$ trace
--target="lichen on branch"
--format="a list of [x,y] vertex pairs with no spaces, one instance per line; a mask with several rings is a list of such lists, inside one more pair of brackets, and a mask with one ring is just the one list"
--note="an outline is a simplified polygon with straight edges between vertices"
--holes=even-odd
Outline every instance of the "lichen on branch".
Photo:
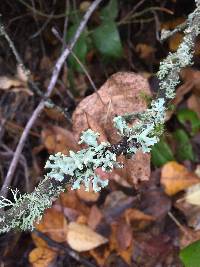
[[195,38],[200,34],[200,0],[196,0],[197,7],[194,12],[189,15],[187,21],[184,32],[185,36],[177,51],[168,55],[166,59],[161,62],[158,74],[160,90],[155,100],[152,101],[150,107],[144,112],[129,114],[124,114],[124,116],[118,116],[114,118],[114,124],[118,133],[122,139],[116,144],[104,143],[106,142],[98,143],[98,134],[89,129],[81,134],[80,143],[85,143],[87,147],[77,152],[71,151],[68,156],[60,153],[50,156],[45,166],[49,170],[45,178],[31,194],[27,194],[21,195],[13,190],[13,202],[3,197],[0,198],[0,208],[7,208],[2,213],[0,221],[0,233],[8,232],[12,229],[32,230],[34,223],[40,220],[45,209],[51,206],[53,201],[65,190],[67,183],[70,184],[72,189],[79,189],[82,183],[88,191],[90,183],[92,183],[94,191],[98,191],[109,183],[107,180],[102,180],[97,174],[95,170],[101,167],[103,171],[110,172],[114,168],[123,166],[117,160],[117,156],[121,154],[128,155],[133,155],[139,150],[145,153],[150,151],[152,146],[159,141],[159,138],[163,131],[165,119],[165,115],[169,101],[175,96],[175,91],[176,87],[179,82],[179,73],[182,68],[192,64],[192,59],[194,51]]

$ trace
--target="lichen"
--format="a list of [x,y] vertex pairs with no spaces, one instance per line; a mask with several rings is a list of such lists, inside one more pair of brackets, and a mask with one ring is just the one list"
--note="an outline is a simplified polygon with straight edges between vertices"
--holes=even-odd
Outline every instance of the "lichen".
[[99,176],[94,172],[98,168],[102,168],[102,170],[106,172],[110,172],[117,165],[116,158],[116,154],[111,152],[109,149],[110,145],[111,144],[103,142],[100,144],[98,144],[97,139],[100,134],[95,132],[89,129],[83,132],[80,138],[80,143],[84,143],[88,145],[88,148],[81,150],[77,152],[70,151],[69,156],[59,153],[50,156],[48,161],[46,163],[45,168],[49,169],[51,170],[47,173],[47,177],[61,181],[63,180],[66,175],[68,175],[72,177],[74,181],[71,186],[72,190],[79,189],[81,184],[84,184],[86,191],[89,191],[89,187],[91,182],[92,182],[94,192],[100,191],[100,189],[108,185],[108,180],[101,180]]

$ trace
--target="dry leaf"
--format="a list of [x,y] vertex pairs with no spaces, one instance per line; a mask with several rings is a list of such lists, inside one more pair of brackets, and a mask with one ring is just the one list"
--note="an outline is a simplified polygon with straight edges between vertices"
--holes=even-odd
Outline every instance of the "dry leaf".
[[187,220],[187,224],[189,227],[193,227],[196,230],[200,230],[200,206],[193,205],[186,202],[185,198],[184,198],[176,201],[175,206],[178,209],[184,214]]
[[70,218],[70,216],[74,217],[72,216],[78,217],[79,215],[83,215],[88,216],[90,209],[85,203],[80,201],[77,195],[76,191],[73,191],[69,189],[66,193],[61,193],[59,200],[55,203],[60,206],[60,210],[64,210],[63,211],[65,215],[70,221],[73,220],[73,221],[77,218]]
[[16,75],[20,81],[24,82],[24,83],[28,82],[28,74],[22,65],[18,65],[17,68],[17,75]]
[[92,229],[85,225],[73,222],[71,222],[68,227],[67,240],[68,243],[71,248],[79,252],[88,251],[95,248],[100,246],[108,241],[106,238],[93,231]]
[[4,76],[0,76],[0,89],[5,90],[7,90],[13,87],[20,87],[22,83],[21,82],[21,81],[15,78]]
[[[61,243],[65,241],[66,239],[67,226],[67,222],[63,214],[53,208],[51,208],[46,210],[40,223],[35,225],[36,229],[41,232],[45,234],[55,241]],[[48,245],[42,239],[33,233],[32,236],[33,239],[36,246],[41,247],[45,247]]]
[[89,214],[87,223],[90,228],[94,230],[96,229],[96,228],[100,223],[103,217],[103,215],[100,209],[95,205],[93,205],[90,210],[90,214]]
[[98,199],[100,194],[98,193],[100,192],[94,192],[92,189],[92,184],[90,184],[90,189],[89,193],[88,191],[85,191],[85,187],[82,184],[79,190],[76,190],[77,195],[80,199],[85,201],[88,202],[96,202]]
[[23,66],[18,65],[17,70],[17,74],[15,77],[7,76],[0,76],[0,90],[11,90],[17,92],[24,92],[29,95],[32,96],[33,94],[33,92],[29,90],[27,83],[28,79],[28,77],[25,73],[22,67]]
[[76,150],[78,149],[78,145],[77,145],[72,132],[70,131],[57,126],[47,126],[49,127],[44,127],[46,128],[42,130],[42,139],[45,146],[49,152],[50,153],[54,153],[61,152],[65,154],[69,154],[69,150]]
[[173,35],[169,38],[169,47],[170,51],[175,52],[178,48],[183,39],[183,36],[185,36],[181,33],[177,33]]
[[140,57],[140,58],[145,59],[149,59],[154,54],[155,50],[155,48],[151,46],[146,44],[140,43],[141,44],[137,44],[136,48],[136,52],[138,52]]
[[180,240],[179,238],[180,248],[182,249],[195,242],[196,241],[200,240],[200,231],[196,231],[188,227],[182,226],[180,229]]
[[184,86],[192,88],[193,92],[198,95],[200,96],[200,71],[190,68],[186,68],[182,70],[180,74],[181,74],[181,77],[184,83]]
[[180,18],[176,18],[172,20],[167,21],[161,24],[161,28],[167,30],[172,30],[174,29],[179,25],[185,22],[185,18],[179,17]]
[[196,184],[196,185],[189,187],[186,192],[186,196],[185,198],[186,202],[188,202],[190,204],[200,206],[200,184]]
[[127,224],[131,225],[134,231],[142,230],[147,226],[154,221],[155,221],[155,218],[153,216],[149,215],[146,214],[141,211],[136,209],[130,208],[131,209],[126,209],[125,213],[124,213]]
[[163,186],[166,194],[170,196],[175,194],[189,187],[198,183],[200,183],[200,179],[197,175],[193,173],[188,171],[187,168],[180,164],[176,162],[168,162],[163,166],[161,174],[161,183]]
[[[85,114],[89,114],[93,121],[96,121],[101,129],[103,129],[108,141],[112,143],[119,141],[121,139],[113,125],[113,119],[115,115],[119,115],[136,111],[138,112],[146,109],[146,105],[145,101],[141,96],[142,92],[144,94],[150,95],[150,89],[147,80],[140,75],[134,73],[120,72],[111,76],[102,87],[98,90],[98,94],[95,93],[83,99],[77,107],[73,115],[73,130],[77,141],[81,133],[81,132],[89,128],[89,124]],[[150,156],[147,154],[137,153],[135,157],[127,161],[127,168],[120,171],[121,175],[128,177],[132,184],[137,184],[138,181],[143,180],[148,180],[150,173]]]
[[54,251],[47,248],[45,248],[39,247],[41,248],[36,248],[31,251],[29,255],[29,261],[32,265],[34,267],[49,267],[50,265],[55,259],[57,255],[58,254]]

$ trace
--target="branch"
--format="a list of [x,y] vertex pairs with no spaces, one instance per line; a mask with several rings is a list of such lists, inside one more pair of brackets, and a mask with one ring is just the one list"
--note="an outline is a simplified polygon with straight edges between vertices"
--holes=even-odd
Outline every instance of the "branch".
[[44,99],[42,99],[34,111],[30,119],[26,125],[18,144],[14,154],[14,156],[9,167],[4,183],[1,190],[0,195],[5,196],[7,195],[9,185],[10,185],[19,160],[20,154],[21,154],[27,138],[30,131],[35,122],[45,106],[45,102],[47,98],[49,98],[54,88],[63,65],[70,53],[74,46],[84,29],[90,17],[99,4],[102,0],[95,0],[88,9],[83,18],[74,36],[70,42],[68,48],[65,49],[60,56],[57,61],[54,68],[50,82],[48,86],[47,91],[44,96]]
[[[85,143],[88,147],[77,152],[70,151],[70,155],[66,156],[60,153],[50,156],[45,167],[50,170],[44,180],[38,186],[33,193],[23,195],[18,198],[14,192],[14,204],[9,200],[2,197],[0,201],[0,207],[12,207],[6,211],[0,220],[0,232],[5,232],[17,227],[23,230],[32,229],[34,221],[40,219],[43,213],[44,209],[50,206],[55,198],[64,190],[65,184],[69,183],[73,189],[78,189],[80,184],[84,184],[87,190],[91,181],[93,184],[93,190],[98,191],[109,182],[102,179],[96,175],[95,170],[100,167],[104,171],[110,172],[115,167],[122,167],[116,160],[118,155],[123,154],[128,156],[133,155],[139,150],[145,153],[150,151],[152,146],[159,141],[159,137],[162,133],[165,120],[165,115],[168,103],[175,95],[175,90],[176,86],[179,82],[179,73],[181,69],[192,63],[192,58],[195,39],[200,33],[200,0],[197,0],[197,7],[193,13],[189,15],[183,40],[176,53],[170,53],[166,59],[160,65],[158,76],[160,83],[160,91],[156,99],[152,101],[151,106],[144,112],[115,117],[114,124],[118,132],[121,137],[121,141],[116,144],[102,143],[97,143],[98,134],[89,129],[82,134],[80,143]],[[130,126],[131,121],[136,121],[134,125]]]

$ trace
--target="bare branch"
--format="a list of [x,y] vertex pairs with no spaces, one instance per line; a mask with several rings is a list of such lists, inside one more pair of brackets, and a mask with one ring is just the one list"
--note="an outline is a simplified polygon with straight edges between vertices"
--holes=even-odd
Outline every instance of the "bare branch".
[[57,61],[53,70],[52,76],[48,87],[43,99],[40,102],[34,111],[25,127],[18,144],[14,154],[14,156],[8,170],[4,183],[0,192],[1,196],[6,196],[8,191],[8,188],[10,185],[19,160],[20,154],[21,154],[27,138],[30,131],[35,122],[45,106],[45,102],[47,98],[49,98],[54,88],[63,65],[70,53],[70,50],[72,50],[74,46],[84,29],[90,17],[99,4],[102,0],[95,0],[88,9],[83,18],[74,36],[70,42],[68,48],[65,49],[60,56]]

